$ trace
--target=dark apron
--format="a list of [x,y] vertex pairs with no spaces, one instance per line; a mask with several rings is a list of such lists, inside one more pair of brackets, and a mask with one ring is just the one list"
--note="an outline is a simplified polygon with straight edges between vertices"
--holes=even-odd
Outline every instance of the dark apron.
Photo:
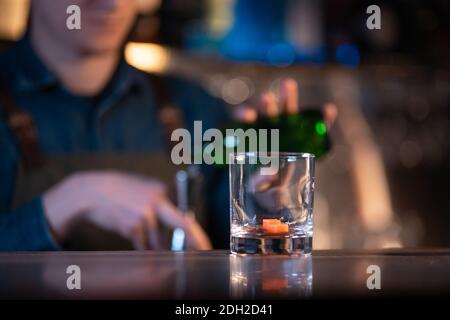
[[[175,168],[166,153],[132,154],[92,154],[53,156],[45,156],[41,154],[37,142],[37,134],[31,116],[20,109],[14,102],[11,95],[3,89],[0,95],[0,102],[5,112],[7,119],[7,123],[13,134],[22,156],[18,163],[12,206],[16,208],[24,204],[47,190],[73,173],[91,170],[116,170],[142,176],[147,176],[165,182],[170,188],[173,184],[175,173],[180,167]],[[81,221],[70,233],[62,247],[67,250],[124,250],[133,249],[130,242],[117,234],[100,228],[86,221]],[[165,106],[160,108],[160,118],[167,132],[178,126],[174,117],[174,109],[166,103],[159,92],[158,103]],[[165,123],[164,115],[170,107],[171,123]],[[170,238],[168,229],[166,231],[166,239]]]

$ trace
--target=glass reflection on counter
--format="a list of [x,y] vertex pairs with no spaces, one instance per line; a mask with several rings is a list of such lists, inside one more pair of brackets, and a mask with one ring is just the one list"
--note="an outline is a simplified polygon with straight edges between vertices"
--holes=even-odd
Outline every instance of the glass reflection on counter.
[[310,298],[312,294],[313,268],[311,255],[299,256],[272,256],[270,257],[230,255],[230,296],[234,299],[263,298]]

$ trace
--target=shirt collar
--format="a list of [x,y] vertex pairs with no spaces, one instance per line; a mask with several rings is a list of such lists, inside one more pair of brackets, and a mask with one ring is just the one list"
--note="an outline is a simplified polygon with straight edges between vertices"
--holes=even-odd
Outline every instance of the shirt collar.
[[115,72],[111,80],[107,86],[100,95],[98,101],[98,110],[99,114],[102,114],[108,110],[117,101],[127,93],[131,90],[138,87],[138,83],[137,74],[136,70],[126,63],[124,59],[121,59]]
[[[15,86],[15,90],[19,93],[29,91],[39,91],[54,87],[60,86],[60,83],[56,76],[50,71],[37,55],[31,45],[29,36],[25,35],[17,44],[17,48],[13,53],[15,56],[14,60],[17,62],[16,68],[17,74]],[[111,81],[100,95],[99,102],[103,111],[114,101],[127,92],[132,87],[137,84],[135,70],[122,59],[121,59]]]

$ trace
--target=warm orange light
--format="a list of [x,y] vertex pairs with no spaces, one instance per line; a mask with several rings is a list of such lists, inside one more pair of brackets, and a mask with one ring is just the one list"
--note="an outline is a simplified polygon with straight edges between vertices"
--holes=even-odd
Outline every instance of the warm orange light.
[[23,34],[26,29],[29,11],[29,0],[2,0],[0,3],[0,38],[8,40],[16,40],[20,38]]
[[170,55],[169,50],[161,46],[156,44],[144,43],[137,43],[131,42],[126,45],[125,52],[125,58],[128,63],[134,67],[140,70],[150,73],[164,73],[168,68],[170,59]]

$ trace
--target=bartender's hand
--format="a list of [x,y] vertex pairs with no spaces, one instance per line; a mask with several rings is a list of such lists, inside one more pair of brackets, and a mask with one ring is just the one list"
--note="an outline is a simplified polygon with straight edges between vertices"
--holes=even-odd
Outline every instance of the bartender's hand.
[[[287,78],[281,81],[279,98],[278,100],[274,93],[270,91],[266,91],[261,94],[258,105],[254,106],[244,105],[237,108],[234,117],[238,121],[246,123],[252,123],[256,121],[258,117],[273,117],[277,116],[281,113],[294,114],[299,112],[299,93],[297,81],[291,78]],[[325,103],[322,108],[322,112],[324,116],[324,119],[328,127],[332,127],[337,115],[337,107],[332,103]]]
[[171,228],[181,228],[185,231],[188,248],[203,250],[211,249],[211,244],[206,234],[197,222],[191,218],[182,214],[170,201],[167,197],[164,185],[158,181],[112,171],[92,171],[72,175],[48,191],[43,196],[43,203],[48,222],[56,239],[64,240],[72,226],[76,223],[79,218],[85,218],[102,228],[118,233],[131,241],[136,249],[160,248],[158,226],[159,221]]

